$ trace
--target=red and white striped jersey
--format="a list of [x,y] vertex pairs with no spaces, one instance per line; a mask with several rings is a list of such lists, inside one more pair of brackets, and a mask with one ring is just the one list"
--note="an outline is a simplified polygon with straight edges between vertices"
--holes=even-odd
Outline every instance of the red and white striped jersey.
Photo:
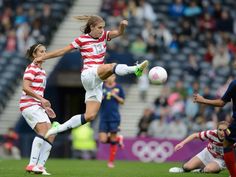
[[[44,96],[44,92],[46,85],[46,74],[45,70],[44,70],[33,63],[31,63],[26,69],[24,73],[23,80],[28,80],[32,82],[30,86],[35,93],[43,97]],[[33,97],[28,95],[23,91],[20,99],[20,110],[23,111],[24,109],[33,105],[41,105],[41,102],[37,99]]]
[[205,131],[199,132],[199,137],[202,141],[207,140],[209,141],[207,147],[208,151],[212,154],[213,157],[223,159],[223,141],[219,139],[218,135],[217,134],[217,130],[209,130]]
[[106,42],[110,40],[108,36],[109,32],[110,31],[104,31],[100,38],[96,39],[91,37],[90,35],[86,34],[81,35],[77,38],[71,43],[71,47],[75,49],[80,49],[80,51],[83,61],[83,70],[85,70],[89,68],[103,64],[104,64],[104,60],[106,52]]

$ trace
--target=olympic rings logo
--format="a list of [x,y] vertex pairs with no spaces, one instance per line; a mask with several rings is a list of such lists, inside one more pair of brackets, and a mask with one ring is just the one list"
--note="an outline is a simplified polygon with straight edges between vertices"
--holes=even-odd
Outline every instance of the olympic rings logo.
[[132,150],[133,154],[137,157],[143,162],[152,162],[150,161],[159,162],[163,162],[174,153],[174,148],[173,144],[167,141],[166,141],[159,143],[155,141],[146,142],[141,140],[137,140],[132,146]]

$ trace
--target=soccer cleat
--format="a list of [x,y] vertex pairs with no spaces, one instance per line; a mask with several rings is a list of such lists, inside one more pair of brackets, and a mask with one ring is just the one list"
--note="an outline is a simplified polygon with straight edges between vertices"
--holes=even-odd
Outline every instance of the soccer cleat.
[[204,171],[201,169],[195,169],[190,172],[195,173],[200,173]]
[[108,162],[107,166],[110,168],[114,168],[115,167],[114,163],[110,161],[111,162]]
[[58,126],[61,125],[57,122],[53,122],[52,125],[52,126],[47,132],[45,136],[46,140],[50,135],[54,135],[58,133]]
[[169,169],[169,173],[183,173],[184,172],[183,168],[175,167],[173,167]]
[[42,166],[38,168],[42,169],[43,173],[42,171],[42,175],[51,175],[51,174],[47,172],[45,167]]
[[123,135],[118,135],[117,138],[118,144],[121,149],[124,149],[124,141],[123,143],[124,139]]
[[42,168],[41,170],[37,165],[27,165],[25,169],[26,171],[30,173],[30,172],[34,172],[36,174],[42,174],[43,172]]
[[138,77],[142,76],[143,71],[146,67],[147,69],[147,67],[149,63],[147,60],[145,60],[141,63],[136,65],[138,66],[137,67],[135,71],[135,75]]

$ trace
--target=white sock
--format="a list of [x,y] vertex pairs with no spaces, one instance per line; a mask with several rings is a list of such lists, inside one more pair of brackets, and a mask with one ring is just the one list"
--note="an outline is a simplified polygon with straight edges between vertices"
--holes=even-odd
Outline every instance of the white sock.
[[64,123],[58,126],[58,130],[57,132],[59,133],[67,130],[73,128],[80,126],[82,124],[81,121],[81,115],[76,115],[74,116]]
[[44,166],[50,154],[50,153],[52,146],[51,144],[46,141],[44,141],[43,145],[40,152],[38,163],[38,165],[43,166]]
[[29,165],[36,165],[38,161],[40,152],[41,149],[44,141],[43,139],[37,136],[36,136],[33,141],[32,146],[30,158],[30,161]]
[[120,76],[124,76],[125,75],[134,73],[137,67],[138,66],[128,66],[124,64],[118,64],[115,66],[114,73]]

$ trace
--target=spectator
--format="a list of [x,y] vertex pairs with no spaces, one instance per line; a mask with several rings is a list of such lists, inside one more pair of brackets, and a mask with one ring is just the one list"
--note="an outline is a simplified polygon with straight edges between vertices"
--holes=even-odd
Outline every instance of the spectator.
[[21,159],[20,151],[18,147],[17,146],[19,138],[19,135],[15,132],[13,128],[9,128],[7,134],[3,136],[4,142],[3,140],[3,144],[4,156],[7,157],[8,157],[19,160],[20,159]]
[[142,38],[141,35],[138,35],[135,40],[136,41],[131,42],[130,51],[132,54],[141,57],[139,56],[144,56],[146,52],[147,46],[147,45]]
[[169,126],[166,121],[164,116],[161,116],[160,119],[156,119],[151,122],[149,127],[148,130],[148,134],[151,138],[152,137],[163,139],[167,137],[168,132],[168,128]]
[[147,93],[147,92],[149,88],[150,83],[149,85],[148,72],[148,71],[149,70],[145,69],[142,76],[138,78],[138,86],[140,98],[140,100],[145,102],[146,101]]
[[126,5],[125,0],[116,0],[118,1],[114,1],[112,9],[113,9],[113,16],[115,17],[119,16],[123,16],[123,12],[126,8]]
[[145,108],[147,109],[144,109],[144,111],[143,115],[139,121],[138,126],[138,131],[137,136],[141,137],[145,137],[148,136],[148,132],[149,126],[152,121],[153,119],[154,121],[154,115],[153,111],[149,108]]
[[184,5],[182,0],[175,0],[175,2],[170,5],[168,11],[169,11],[169,15],[174,18],[178,18],[183,16],[184,11],[185,7],[185,5]]
[[186,125],[183,120],[184,120],[184,117],[182,115],[178,114],[174,116],[174,120],[169,123],[168,128],[168,130],[167,137],[165,138],[177,140],[181,140],[186,137],[187,133],[187,129],[188,130]]
[[157,16],[154,11],[151,5],[145,0],[138,0],[140,1],[136,1],[138,2],[137,14],[136,18],[137,16],[138,20],[144,21],[142,20],[148,20],[152,22],[154,22],[157,18]]
[[189,59],[189,63],[188,61],[186,69],[188,73],[188,74],[192,76],[196,79],[198,79],[198,77],[199,77],[201,73],[201,69],[198,63],[196,56],[194,54],[190,54],[188,58]]
[[170,44],[172,40],[172,36],[170,32],[162,22],[160,25],[159,23],[159,26],[156,32],[157,41],[160,46],[168,47]]
[[226,46],[224,45],[220,45],[219,44],[218,49],[215,54],[213,58],[213,64],[212,62],[214,69],[218,69],[220,67],[224,67],[228,66],[230,61],[230,57],[229,52]]
[[229,12],[224,10],[223,12],[222,10],[221,16],[217,21],[217,27],[216,29],[221,32],[224,32],[233,33],[233,20],[230,16]]
[[210,13],[206,13],[206,12],[204,13],[202,18],[200,18],[198,26],[199,26],[200,32],[203,32],[208,30],[209,31],[214,31],[216,26],[216,23],[214,18],[212,17],[211,17]]
[[94,139],[94,132],[92,128],[90,127],[90,123],[88,123],[83,126],[72,129],[71,135],[72,141],[72,156],[73,158],[86,159],[95,159],[96,157],[96,143]]
[[207,50],[205,54],[204,55],[204,60],[209,63],[211,64],[213,60],[214,55],[216,51],[215,52],[216,48],[215,50],[215,45],[212,43],[208,43],[207,46]]

